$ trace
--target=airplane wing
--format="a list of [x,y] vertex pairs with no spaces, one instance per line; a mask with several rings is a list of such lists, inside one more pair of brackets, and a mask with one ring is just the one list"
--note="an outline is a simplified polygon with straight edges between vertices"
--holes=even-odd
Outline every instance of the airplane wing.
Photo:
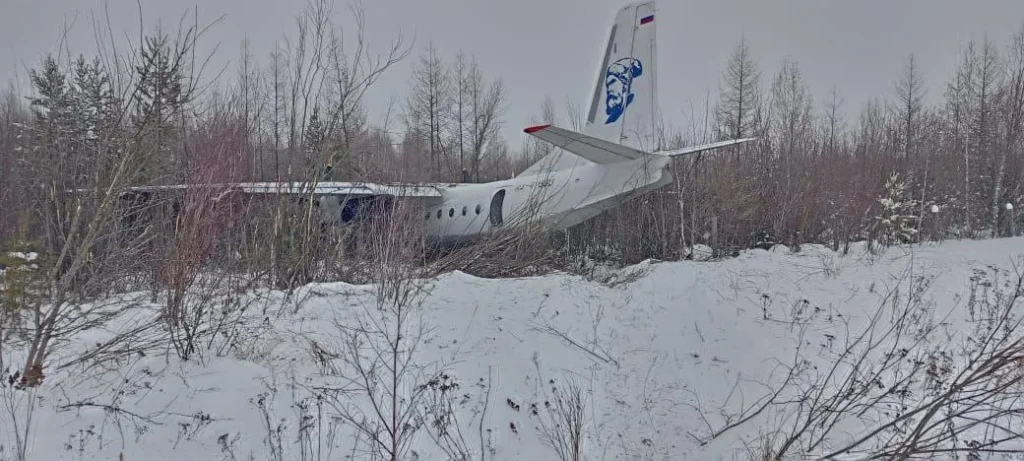
[[[207,190],[211,196],[209,200],[218,201],[229,196],[245,195],[250,197],[261,196],[289,197],[300,200],[307,198],[313,199],[325,212],[328,220],[334,219],[333,215],[341,215],[343,221],[350,219],[351,209],[377,197],[391,197],[410,198],[427,207],[435,206],[443,201],[442,190],[455,186],[448,184],[421,183],[417,184],[387,183],[315,182],[243,182],[241,183],[207,184],[186,184],[143,186],[128,187],[122,192],[122,196],[134,193],[158,194],[163,191]],[[88,193],[92,191],[80,191]]]
[[601,164],[607,164],[634,160],[649,155],[658,155],[671,157],[695,153],[739,144],[755,140],[757,138],[744,138],[711,143],[665,151],[657,151],[649,153],[568,130],[547,125],[528,127],[524,132],[593,162]]
[[126,188],[131,191],[152,192],[167,190],[200,189],[209,189],[219,191],[223,194],[232,193],[256,194],[299,195],[330,195],[363,196],[384,195],[400,197],[441,197],[444,186],[437,184],[364,183],[338,182],[245,182],[243,183],[211,184],[186,184],[151,186],[137,186]]
[[325,222],[349,222],[362,213],[363,204],[373,200],[378,197],[390,197],[413,198],[426,207],[435,206],[443,200],[442,190],[455,186],[448,184],[421,183],[417,184],[387,183],[315,182],[244,182],[242,183],[161,185],[127,187],[123,194],[138,193],[156,193],[187,190],[191,191],[206,190],[213,196],[209,200],[217,201],[232,195],[291,197],[295,199],[312,198],[320,209]]
[[260,183],[242,183],[235,186],[239,192],[255,194],[292,194],[315,195],[341,195],[360,196],[383,195],[402,197],[441,197],[442,193],[440,185],[430,184],[371,183],[327,182],[309,183],[297,182],[287,183],[264,182]]

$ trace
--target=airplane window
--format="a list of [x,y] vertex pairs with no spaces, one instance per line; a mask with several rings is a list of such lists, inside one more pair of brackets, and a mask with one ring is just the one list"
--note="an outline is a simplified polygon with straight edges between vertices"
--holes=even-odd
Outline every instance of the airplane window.
[[464,206],[462,208],[462,216],[466,216],[467,214],[467,208],[468,207]]
[[449,212],[449,216],[452,217],[454,216],[454,212],[455,212],[454,208],[450,208]]
[[480,213],[482,208],[480,204],[477,204],[475,208],[475,212],[478,216]]
[[438,220],[439,219],[441,218],[442,210],[440,209],[438,209],[436,215]]
[[426,220],[429,220],[430,216],[430,212],[428,212],[430,211],[426,212],[425,217]]

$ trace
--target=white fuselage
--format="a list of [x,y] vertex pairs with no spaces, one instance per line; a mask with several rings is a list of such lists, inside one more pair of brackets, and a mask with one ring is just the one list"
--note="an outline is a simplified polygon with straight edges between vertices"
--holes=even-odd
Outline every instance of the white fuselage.
[[583,222],[620,203],[632,195],[655,189],[671,182],[672,178],[666,167],[670,159],[663,156],[649,155],[636,160],[607,164],[589,163],[567,169],[519,177],[507,180],[477,184],[459,184],[443,191],[441,203],[428,207],[420,216],[424,221],[426,238],[447,241],[455,241],[473,238],[496,231],[531,224],[540,224],[549,230],[561,230]]

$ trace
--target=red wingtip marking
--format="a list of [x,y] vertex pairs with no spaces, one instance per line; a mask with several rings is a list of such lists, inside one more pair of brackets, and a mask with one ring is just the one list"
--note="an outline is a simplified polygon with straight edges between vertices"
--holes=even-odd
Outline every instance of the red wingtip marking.
[[544,129],[551,126],[552,125],[548,124],[546,125],[541,125],[529,127],[524,129],[525,134],[526,133],[533,133]]

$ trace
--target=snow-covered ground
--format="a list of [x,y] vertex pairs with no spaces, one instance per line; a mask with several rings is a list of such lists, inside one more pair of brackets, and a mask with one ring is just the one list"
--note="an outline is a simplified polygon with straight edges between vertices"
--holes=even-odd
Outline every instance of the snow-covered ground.
[[[909,342],[963,344],[957,332],[969,329],[981,315],[968,309],[972,280],[988,277],[993,288],[1012,277],[1024,249],[1024,237],[888,248],[882,255],[869,255],[861,245],[844,256],[816,246],[748,251],[725,261],[647,262],[619,271],[614,279],[597,281],[564,274],[509,280],[488,280],[452,272],[428,283],[429,291],[410,307],[405,339],[424,327],[401,383],[402,409],[418,394],[415,413],[426,418],[409,443],[407,459],[447,459],[437,442],[436,410],[449,403],[457,410],[448,430],[473,459],[528,460],[559,459],[542,434],[554,426],[558,399],[572,384],[582,391],[583,459],[748,459],[770,431],[793,428],[799,403],[771,408],[713,439],[708,436],[765,395],[785,377],[783,366],[802,363],[808,376],[819,376],[882,304],[913,313],[913,326],[936,325],[930,337],[906,335]],[[236,306],[217,333],[201,338],[201,356],[182,363],[156,330],[141,331],[134,341],[140,352],[99,364],[70,362],[111,338],[151,320],[155,310],[144,293],[128,296],[138,301],[100,329],[79,332],[55,352],[50,364],[72,363],[61,369],[47,368],[45,385],[31,394],[0,387],[0,460],[14,459],[20,437],[27,432],[28,460],[345,459],[366,455],[367,436],[355,437],[352,421],[337,416],[344,413],[371,426],[378,416],[360,388],[363,380],[344,359],[355,318],[379,318],[374,287],[332,283],[305,287],[288,300],[278,292],[261,292],[242,313]],[[882,411],[865,414],[858,406],[839,421],[816,453],[870,430]],[[381,418],[390,422],[392,400],[384,398]],[[888,328],[895,314],[886,310],[878,324]],[[7,350],[6,364],[18,363],[20,352]],[[961,360],[953,356],[949,366],[955,370]],[[928,289],[911,294],[923,282]]]

